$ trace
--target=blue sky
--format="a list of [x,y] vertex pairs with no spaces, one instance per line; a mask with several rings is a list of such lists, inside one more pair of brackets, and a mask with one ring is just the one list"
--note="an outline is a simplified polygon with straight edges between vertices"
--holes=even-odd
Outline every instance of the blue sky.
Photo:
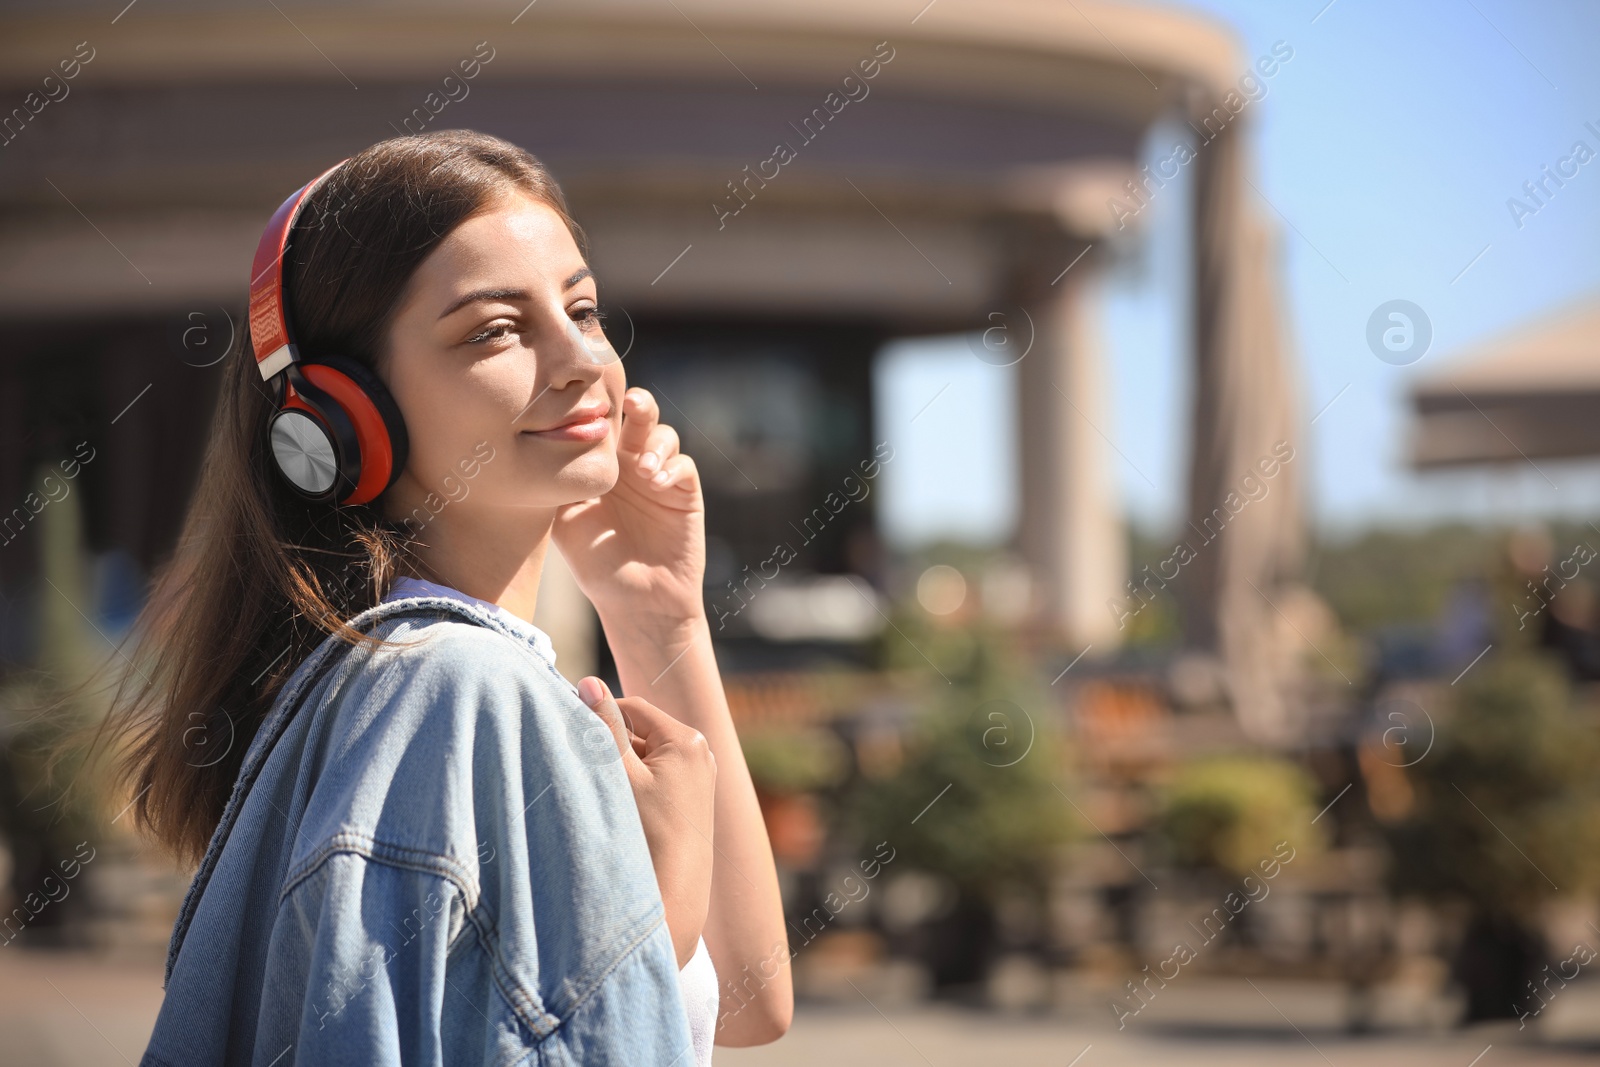
[[[1600,463],[1550,463],[1492,474],[1413,475],[1404,468],[1406,383],[1473,345],[1600,290],[1600,157],[1588,163],[1519,228],[1506,203],[1581,140],[1600,150],[1585,121],[1600,127],[1600,4],[1563,0],[1532,5],[1503,0],[1453,0],[1395,6],[1371,0],[1192,0],[1188,5],[1235,27],[1244,66],[1282,40],[1295,49],[1259,101],[1250,103],[1257,207],[1279,225],[1288,318],[1300,392],[1305,439],[1312,520],[1327,531],[1458,517],[1481,521],[1558,513],[1600,514]],[[884,361],[879,417],[884,431],[907,441],[883,486],[886,532],[903,545],[946,533],[981,542],[1004,537],[1015,517],[1009,372],[982,364],[958,341],[899,347]],[[1174,524],[1182,506],[1188,381],[1183,332],[1184,250],[1179,195],[1152,204],[1143,253],[1108,279],[1104,323],[1111,395],[1103,428],[1127,458],[1111,457],[1124,509],[1147,527]],[[1425,358],[1399,368],[1376,359],[1365,342],[1366,323],[1377,306],[1395,298],[1413,301],[1427,313],[1435,335]],[[953,386],[911,424],[918,407],[947,381]],[[1164,155],[1171,138],[1156,135]]]

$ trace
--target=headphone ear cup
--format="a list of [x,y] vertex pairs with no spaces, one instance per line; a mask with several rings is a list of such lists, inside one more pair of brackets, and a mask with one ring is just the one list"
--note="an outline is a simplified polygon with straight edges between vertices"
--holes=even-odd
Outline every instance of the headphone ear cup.
[[327,419],[314,397],[308,398],[297,394],[298,402],[278,410],[269,421],[268,438],[270,453],[280,475],[302,496],[316,500],[332,499],[341,492],[341,480],[346,491],[356,483],[349,476],[347,456],[356,452],[354,439],[349,439],[347,448],[340,445],[338,426]]
[[299,364],[303,377],[336,401],[342,413],[352,426],[359,446],[359,471],[354,490],[340,504],[362,504],[374,499],[395,482],[405,465],[409,450],[408,436],[397,404],[378,376],[362,364],[345,357],[333,356]]
[[[362,473],[362,448],[356,424],[337,395],[322,388],[318,381],[303,374],[304,364],[294,363],[281,374],[283,400],[269,423],[269,444],[275,465],[282,476],[300,495],[312,500],[336,503],[353,494]],[[334,383],[336,393],[343,393],[353,400],[357,397],[357,386],[336,372],[329,371],[317,378]]]
[[390,487],[405,468],[409,453],[409,439],[406,427],[398,405],[389,391],[377,374],[365,365],[349,358],[335,356],[318,362],[334,367],[353,380],[371,400],[385,426],[392,458],[392,473],[382,489]]

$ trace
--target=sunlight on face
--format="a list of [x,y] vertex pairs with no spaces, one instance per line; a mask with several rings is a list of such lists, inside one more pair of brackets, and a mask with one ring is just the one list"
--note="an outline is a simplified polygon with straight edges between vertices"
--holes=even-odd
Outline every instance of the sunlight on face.
[[508,195],[456,228],[424,260],[411,279],[391,328],[380,371],[400,408],[411,441],[408,466],[383,500],[391,518],[409,514],[433,494],[431,512],[440,500],[459,501],[459,508],[498,507],[552,508],[606,493],[618,477],[616,450],[625,384],[621,362],[599,329],[596,285],[572,236],[555,211],[523,194]]

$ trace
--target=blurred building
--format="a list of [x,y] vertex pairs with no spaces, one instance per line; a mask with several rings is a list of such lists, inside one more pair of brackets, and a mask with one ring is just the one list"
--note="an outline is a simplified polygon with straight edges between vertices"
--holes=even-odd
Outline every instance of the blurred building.
[[[974,358],[1019,363],[1023,514],[1017,547],[1031,569],[1039,617],[1062,645],[1115,646],[1119,629],[1107,601],[1128,595],[1123,531],[1112,492],[1092,294],[1127,207],[1160,196],[1163,183],[1138,167],[1148,131],[1160,119],[1187,121],[1199,136],[1192,161],[1193,415],[1188,516],[1205,527],[1257,461],[1296,433],[1267,240],[1248,202],[1240,86],[1253,69],[1220,26],[1190,15],[1092,0],[939,0],[931,4],[601,0],[498,4],[191,4],[143,0],[118,14],[73,1],[13,4],[0,19],[1,158],[0,179],[0,506],[22,501],[45,465],[87,441],[98,457],[83,470],[91,548],[144,573],[169,550],[196,471],[221,357],[240,315],[249,259],[267,214],[289,191],[340,158],[393,134],[462,126],[511,138],[551,164],[589,235],[611,333],[635,381],[655,388],[706,475],[714,568],[709,596],[795,534],[875,447],[869,368],[877,347],[894,337],[970,331],[985,338]],[[1286,470],[1273,495],[1228,524],[1183,571],[1188,643],[1226,662],[1237,714],[1263,737],[1283,718],[1283,666],[1271,650],[1276,595],[1298,570],[1299,500]],[[870,499],[816,530],[794,575],[855,573],[881,583]],[[23,656],[33,550],[25,533],[0,554],[0,588],[8,599],[7,653]],[[594,639],[579,598],[552,592],[543,622],[580,662]],[[858,625],[851,613],[820,611],[810,638]],[[76,55],[74,77],[42,80]]]
[[1412,463],[1421,470],[1476,465],[1519,464],[1533,459],[1600,457],[1600,355],[1600,298],[1592,297],[1460,352],[1413,386]]

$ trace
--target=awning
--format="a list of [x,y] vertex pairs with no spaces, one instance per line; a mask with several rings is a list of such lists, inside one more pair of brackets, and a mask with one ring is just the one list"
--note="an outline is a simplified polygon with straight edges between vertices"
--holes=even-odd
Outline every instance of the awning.
[[1415,416],[1411,432],[1410,460],[1416,468],[1523,462],[1532,459],[1600,456],[1600,297],[1592,297],[1553,316],[1523,326],[1459,355],[1436,374],[1423,378],[1412,387],[1411,400]]

